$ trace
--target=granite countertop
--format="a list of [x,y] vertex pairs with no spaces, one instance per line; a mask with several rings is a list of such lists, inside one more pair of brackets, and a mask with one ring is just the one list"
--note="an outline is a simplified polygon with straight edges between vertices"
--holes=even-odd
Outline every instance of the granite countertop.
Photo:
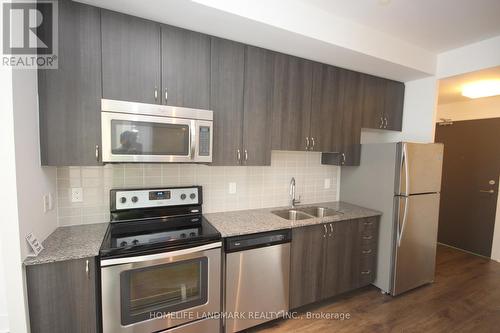
[[221,233],[222,237],[228,237],[247,234],[299,227],[318,224],[335,222],[381,215],[381,212],[340,201],[341,202],[332,202],[308,204],[302,205],[298,207],[318,206],[332,208],[342,213],[337,215],[320,218],[312,217],[314,218],[293,221],[282,218],[271,213],[276,210],[288,209],[290,207],[279,207],[225,212],[204,214],[205,218]]
[[37,257],[29,257],[24,260],[24,265],[32,265],[76,259],[97,256],[109,223],[99,223],[97,224],[83,225],[60,227],[55,230],[42,244],[44,248]]

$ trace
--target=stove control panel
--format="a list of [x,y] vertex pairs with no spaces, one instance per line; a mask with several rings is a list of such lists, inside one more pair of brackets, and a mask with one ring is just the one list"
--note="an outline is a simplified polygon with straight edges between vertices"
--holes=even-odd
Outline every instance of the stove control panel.
[[120,190],[112,190],[112,199],[114,202],[116,210],[120,210],[168,206],[189,205],[197,205],[201,204],[200,199],[200,187],[187,187],[183,188],[142,189]]

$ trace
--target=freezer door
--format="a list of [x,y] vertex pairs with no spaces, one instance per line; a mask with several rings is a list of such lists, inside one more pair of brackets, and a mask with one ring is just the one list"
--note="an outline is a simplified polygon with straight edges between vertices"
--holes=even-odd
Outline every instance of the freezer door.
[[437,233],[439,209],[439,193],[434,194],[416,195],[405,197],[395,197],[395,203],[398,213],[395,220],[397,230],[395,238],[394,251],[393,285],[392,294],[396,295],[430,282],[434,280]]
[[431,144],[409,143],[398,143],[398,171],[395,191],[397,195],[409,195],[416,194],[440,192],[441,184],[443,156],[443,144]]

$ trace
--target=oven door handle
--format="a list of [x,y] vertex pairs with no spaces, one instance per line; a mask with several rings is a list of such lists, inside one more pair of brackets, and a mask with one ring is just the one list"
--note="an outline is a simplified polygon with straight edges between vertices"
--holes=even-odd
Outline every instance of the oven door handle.
[[161,259],[170,258],[190,254],[207,250],[222,247],[222,242],[209,243],[211,244],[202,245],[197,247],[184,249],[176,251],[159,253],[150,255],[131,257],[119,258],[105,259],[101,260],[101,267],[113,266],[114,265],[126,264],[142,262]]

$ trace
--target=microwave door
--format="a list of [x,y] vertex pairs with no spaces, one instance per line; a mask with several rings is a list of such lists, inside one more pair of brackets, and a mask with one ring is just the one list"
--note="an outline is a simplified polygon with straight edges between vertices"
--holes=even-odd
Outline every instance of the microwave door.
[[195,121],[187,119],[141,115],[135,115],[118,113],[102,112],[101,114],[102,128],[103,162],[193,162],[195,141],[193,130],[195,129]]

